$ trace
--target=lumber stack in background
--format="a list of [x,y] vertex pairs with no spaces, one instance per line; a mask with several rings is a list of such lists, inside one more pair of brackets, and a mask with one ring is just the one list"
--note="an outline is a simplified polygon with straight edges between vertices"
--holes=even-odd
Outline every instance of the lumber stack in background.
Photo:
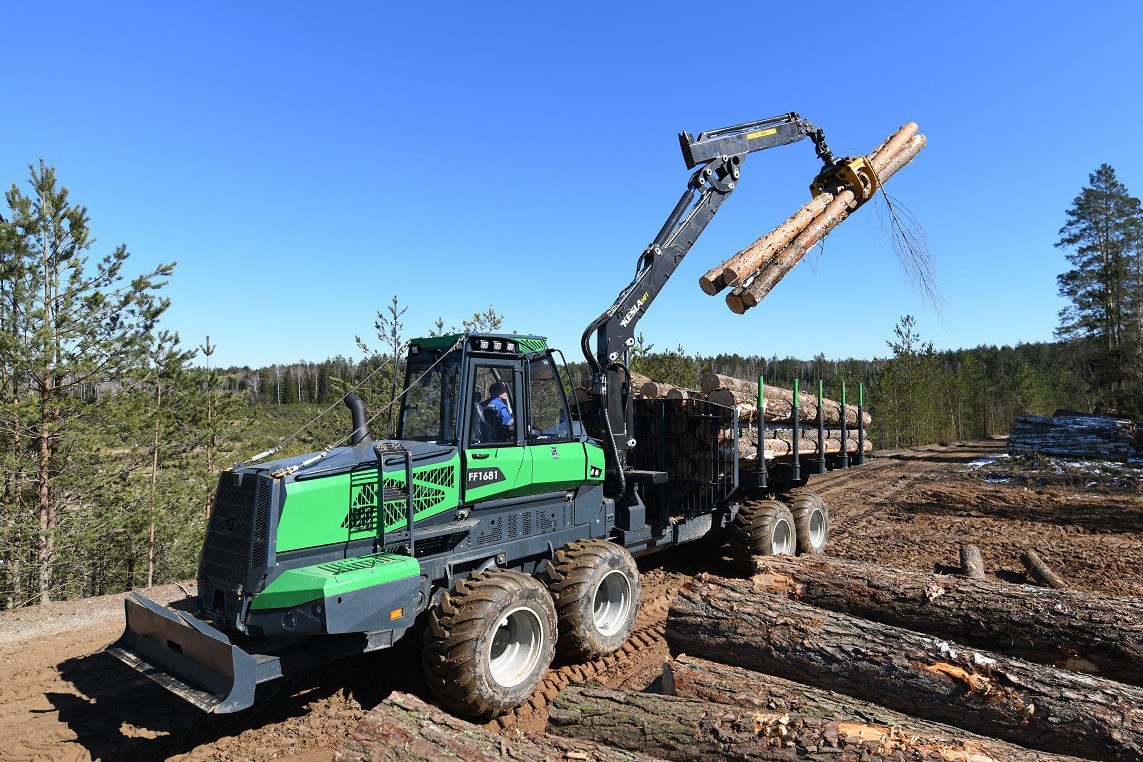
[[1008,449],[1011,454],[1034,453],[1068,458],[1110,460],[1124,462],[1143,455],[1139,450],[1140,426],[1132,420],[1101,416],[1065,415],[1056,414],[1050,417],[1028,415],[1018,416],[1012,426]]

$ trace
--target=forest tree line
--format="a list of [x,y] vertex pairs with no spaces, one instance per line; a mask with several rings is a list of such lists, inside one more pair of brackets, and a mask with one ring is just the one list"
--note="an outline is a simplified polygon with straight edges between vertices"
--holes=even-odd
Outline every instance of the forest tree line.
[[[189,345],[162,324],[169,302],[162,292],[175,267],[165,262],[128,278],[130,254],[124,245],[96,257],[88,211],[71,199],[52,166],[31,166],[26,191],[13,183],[0,216],[0,608],[115,592],[193,576],[219,470],[279,445],[281,455],[322,449],[348,435],[348,414],[333,411],[347,390],[358,389],[370,405],[375,436],[394,432],[394,408],[402,378],[401,349],[408,338],[398,297],[376,313],[375,339],[358,340],[362,360],[341,357],[261,367],[213,368],[211,339]],[[632,352],[631,368],[663,382],[694,388],[702,372],[713,371],[788,387],[796,380],[810,392],[822,381],[827,395],[838,399],[844,381],[849,402],[855,403],[860,389],[874,422],[870,435],[881,449],[1005,434],[1015,414],[1048,413],[1060,407],[1143,418],[1143,217],[1135,200],[1104,164],[1067,211],[1059,241],[1071,268],[1059,277],[1060,293],[1068,299],[1054,342],[936,351],[912,316],[903,316],[886,338],[886,357],[873,359],[781,358],[731,354],[710,356],[658,349],[640,337]],[[503,317],[492,306],[452,327],[439,318],[432,334],[471,330],[505,331]],[[586,366],[575,362],[569,369],[573,383],[586,384]]]

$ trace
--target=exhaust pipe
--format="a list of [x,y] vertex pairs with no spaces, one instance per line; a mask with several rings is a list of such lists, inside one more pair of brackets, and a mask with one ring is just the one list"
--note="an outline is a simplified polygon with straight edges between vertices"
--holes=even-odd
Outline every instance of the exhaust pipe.
[[349,393],[343,399],[344,404],[348,407],[351,413],[353,429],[350,438],[350,445],[354,446],[372,441],[366,419],[364,402],[359,396],[353,393]]

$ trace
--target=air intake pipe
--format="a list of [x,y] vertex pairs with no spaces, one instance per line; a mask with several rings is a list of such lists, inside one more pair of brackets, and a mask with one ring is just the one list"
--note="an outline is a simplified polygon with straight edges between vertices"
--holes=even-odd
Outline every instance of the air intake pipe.
[[352,421],[352,432],[350,436],[350,445],[354,446],[372,441],[366,418],[364,401],[357,395],[349,392],[342,400],[351,413]]

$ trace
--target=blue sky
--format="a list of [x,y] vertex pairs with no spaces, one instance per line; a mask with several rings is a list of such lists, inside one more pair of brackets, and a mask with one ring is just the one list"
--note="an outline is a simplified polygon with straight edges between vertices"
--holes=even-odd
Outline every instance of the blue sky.
[[916,120],[930,145],[887,185],[891,194],[914,214],[928,236],[945,305],[939,313],[926,305],[891,249],[883,220],[871,204],[858,211],[797,266],[760,306],[740,317],[698,289],[697,277],[788,216],[808,198],[807,184],[819,167],[809,141],[749,156],[739,185],[639,326],[658,349],[811,357],[883,356],[898,317],[914,313],[921,335],[943,348],[1049,340],[1061,307],[1054,279],[1067,265],[1054,245],[1066,209],[1100,163],[1110,163],[1135,196],[1143,193],[1143,153],[1135,139],[1141,108],[1137,58],[1143,3],[1065,3],[648,4],[113,3],[6,4],[6,105],[0,123],[0,182],[26,188],[27,166],[43,157],[91,214],[100,253],[126,242],[136,269],[177,260],[165,324],[192,346],[209,334],[221,366],[360,356],[353,336],[371,334],[375,315],[396,293],[405,306],[406,336],[427,334],[439,316],[450,326],[493,304],[510,330],[546,335],[573,361],[583,327],[611,304],[688,181],[676,137],[795,110],[823,127],[835,153],[864,154],[905,121]]

